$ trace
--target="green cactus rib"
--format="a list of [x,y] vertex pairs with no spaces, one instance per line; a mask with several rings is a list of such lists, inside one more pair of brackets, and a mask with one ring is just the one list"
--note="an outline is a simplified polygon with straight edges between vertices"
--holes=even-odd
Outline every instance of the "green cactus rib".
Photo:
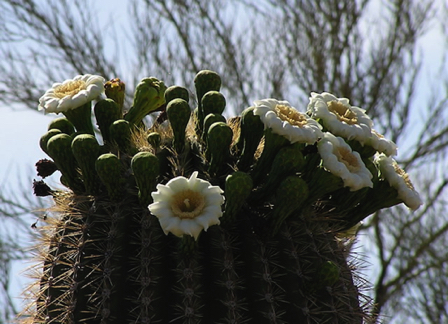
[[[71,207],[83,216],[71,220],[67,218],[59,223],[58,237],[67,241],[62,248],[51,252],[64,263],[48,262],[55,276],[58,270],[61,281],[76,287],[67,298],[59,298],[53,309],[42,303],[41,316],[49,316],[49,323],[55,323],[65,316],[76,318],[76,322],[95,323],[102,321],[109,323],[125,323],[145,318],[164,323],[209,323],[234,321],[238,323],[248,322],[261,323],[270,321],[290,324],[292,319],[323,322],[330,320],[348,323],[362,323],[362,313],[358,306],[356,296],[351,298],[344,291],[352,287],[350,270],[344,268],[345,258],[330,234],[322,229],[310,229],[306,222],[297,218],[285,222],[278,236],[271,238],[254,232],[246,211],[239,212],[235,222],[226,227],[214,226],[201,235],[195,253],[185,253],[185,249],[176,237],[164,235],[155,218],[135,200],[126,204],[112,205],[106,200],[96,202],[92,214],[92,205],[74,198]],[[319,264],[321,257],[340,268],[340,279],[328,281]],[[48,277],[44,277],[41,284],[45,287],[42,300],[49,294],[53,297],[66,293],[64,289],[54,290],[49,286]],[[310,279],[323,281],[314,288],[309,285]],[[345,298],[343,303],[334,299],[331,293]],[[353,308],[353,315],[347,310],[346,304]],[[68,228],[76,235],[61,231]],[[332,292],[323,288],[327,285],[332,287]],[[351,314],[356,318],[346,321]],[[82,269],[77,271],[73,280],[74,269]],[[314,276],[318,271],[323,277]]]

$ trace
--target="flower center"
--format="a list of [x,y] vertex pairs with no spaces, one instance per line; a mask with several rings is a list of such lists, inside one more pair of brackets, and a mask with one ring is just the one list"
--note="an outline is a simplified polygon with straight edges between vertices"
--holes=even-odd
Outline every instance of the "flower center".
[[276,105],[275,110],[275,111],[277,115],[282,121],[286,121],[294,126],[302,127],[306,125],[308,123],[307,121],[307,117],[303,114],[299,112],[295,109],[291,107],[284,105]]
[[205,200],[203,195],[198,192],[189,189],[178,193],[173,196],[173,201],[171,205],[172,210],[174,215],[182,219],[192,219],[196,217],[201,214],[205,206]]
[[359,162],[355,155],[347,148],[343,147],[338,147],[335,153],[339,161],[343,163],[347,168],[350,172],[356,172],[360,167]]
[[67,96],[72,96],[87,88],[86,86],[86,82],[82,80],[74,80],[60,85],[54,88],[54,95],[58,98],[63,98]]
[[401,177],[402,177],[407,187],[412,190],[416,190],[410,180],[409,175],[395,162],[394,161],[393,165],[395,172]]
[[338,119],[350,125],[357,124],[358,120],[356,114],[346,106],[340,102],[335,100],[334,100],[327,103],[329,111],[335,114]]

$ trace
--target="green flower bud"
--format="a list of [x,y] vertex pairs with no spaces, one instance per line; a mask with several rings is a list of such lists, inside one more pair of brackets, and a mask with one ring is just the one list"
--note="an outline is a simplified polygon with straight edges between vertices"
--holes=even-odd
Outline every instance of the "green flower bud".
[[138,151],[135,147],[132,141],[132,132],[130,127],[130,123],[125,120],[121,119],[112,123],[109,130],[111,141],[115,143],[118,147],[120,151],[130,155],[134,155]]
[[225,209],[222,220],[223,224],[231,223],[235,218],[238,212],[241,208],[245,202],[251,191],[253,187],[253,182],[251,177],[246,173],[238,171],[226,177],[225,188]]
[[[120,113],[123,108],[125,96],[125,83],[120,80],[119,78],[115,78],[106,82],[104,86],[107,98],[111,99],[117,104],[120,109]],[[121,116],[118,118],[122,118]]]
[[61,130],[57,129],[50,129],[50,130],[43,135],[42,135],[40,139],[39,144],[42,150],[48,155],[49,155],[47,147],[47,143],[51,137],[56,136],[54,135],[62,134]]
[[230,147],[233,135],[231,128],[226,124],[222,122],[218,122],[211,125],[208,131],[206,155],[210,162],[209,167],[209,173],[212,175],[216,175],[223,166],[230,152]]
[[198,103],[198,122],[197,127],[198,135],[202,135],[202,129],[205,116],[202,106],[202,98],[207,92],[212,91],[219,91],[221,86],[221,79],[219,75],[215,72],[208,70],[203,70],[198,72],[194,79],[194,81]]
[[172,100],[178,98],[185,100],[188,104],[189,100],[189,93],[187,89],[183,87],[179,86],[171,86],[166,89],[165,94],[165,99],[166,103],[168,103]]
[[308,203],[311,205],[316,201],[329,194],[337,191],[344,188],[344,184],[341,178],[324,169],[322,166],[316,168],[312,171],[302,175],[308,184],[309,188],[309,196]]
[[295,176],[289,176],[282,181],[276,191],[275,203],[274,204],[274,209],[272,213],[273,231],[273,236],[277,233],[284,222],[293,212],[302,207],[303,202],[308,198],[308,187],[305,181],[301,177],[293,175]]
[[65,179],[65,180],[69,187],[71,189],[76,193],[84,192],[84,186],[78,176],[76,169],[77,167],[76,162],[71,149],[72,138],[66,134],[59,134],[50,138],[47,143],[47,149],[50,156],[56,164],[58,168],[61,172]]
[[237,144],[236,143],[238,149],[241,153],[240,158],[237,165],[240,170],[247,171],[253,162],[255,153],[257,149],[264,134],[264,125],[260,119],[259,115],[254,115],[253,111],[254,107],[249,108],[244,110],[241,116],[241,120],[240,135]]
[[[208,114],[204,120],[204,128],[203,126],[204,131],[204,135],[207,134],[210,127],[213,123],[220,122],[226,123],[226,121],[225,117],[220,114]],[[203,139],[206,140],[206,138]]]
[[133,157],[131,161],[131,166],[139,191],[138,195],[140,203],[144,206],[148,206],[152,201],[151,193],[155,191],[160,168],[159,167],[159,162],[158,158],[154,155],[148,152],[140,152]]
[[100,147],[96,139],[93,135],[87,134],[82,134],[75,137],[72,142],[71,146],[73,154],[81,170],[82,176],[86,190],[87,194],[93,195],[98,194],[99,190],[99,183],[96,172],[95,167],[95,163],[99,155],[100,151]]
[[73,124],[79,134],[80,133],[90,134],[94,135],[94,131],[92,123],[92,103],[88,102],[82,106],[74,109],[64,111],[63,113],[68,120]]
[[188,104],[184,99],[177,98],[170,101],[167,106],[167,115],[170,122],[174,137],[173,141],[173,145],[176,151],[179,153],[183,151],[185,142],[185,133],[187,125],[190,119],[191,114],[191,110]]
[[358,152],[363,159],[373,157],[377,151],[377,150],[372,147],[368,145],[361,144],[359,141],[355,140],[347,140],[347,144],[349,144],[353,151],[354,151]]
[[266,129],[264,133],[265,133],[265,139],[263,151],[254,168],[251,175],[256,185],[262,182],[271,168],[272,163],[276,155],[280,149],[290,143],[286,138],[280,135],[273,133],[270,129]]
[[161,137],[159,133],[155,132],[151,132],[151,133],[147,135],[147,140],[150,145],[156,150],[158,150],[160,146],[161,142]]
[[218,114],[222,114],[225,108],[226,104],[226,100],[225,98],[220,92],[216,91],[208,91],[202,98],[202,107],[204,115],[205,118],[209,113]]
[[75,131],[73,124],[66,118],[65,117],[61,117],[55,119],[51,121],[48,127],[48,130],[55,129],[57,129],[66,134],[69,135],[73,134]]
[[264,183],[262,188],[254,193],[253,199],[262,200],[274,190],[275,190],[283,179],[288,176],[298,172],[304,167],[305,161],[301,151],[304,145],[300,143],[295,143],[288,146],[281,148],[275,157],[273,162],[266,182]]
[[97,102],[94,108],[94,111],[98,126],[101,132],[103,139],[104,143],[110,143],[110,135],[109,131],[112,123],[122,118],[122,111],[118,104],[114,100],[110,99],[105,99]]
[[122,196],[123,189],[123,185],[125,181],[123,177],[123,167],[120,161],[116,155],[110,153],[106,153],[99,156],[95,163],[95,168],[99,177],[105,186],[110,197],[112,201],[119,201]]
[[156,110],[165,103],[165,96],[164,96],[166,88],[164,82],[152,77],[148,78],[144,78],[137,86],[134,95],[133,105],[129,111],[126,115],[125,118],[129,123],[134,125],[138,125],[146,115]]

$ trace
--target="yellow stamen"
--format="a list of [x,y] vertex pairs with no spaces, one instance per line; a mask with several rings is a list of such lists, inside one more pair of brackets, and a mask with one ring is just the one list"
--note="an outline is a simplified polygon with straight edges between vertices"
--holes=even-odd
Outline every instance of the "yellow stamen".
[[350,172],[355,172],[359,170],[360,166],[359,162],[355,155],[347,148],[342,147],[338,147],[335,153],[335,154],[340,162],[342,162],[347,168]]
[[302,127],[306,125],[308,123],[305,115],[299,112],[295,109],[291,107],[284,105],[277,105],[276,104],[275,111],[277,115],[282,121],[286,121],[294,126]]
[[75,81],[71,81],[64,84],[62,84],[58,86],[54,89],[54,95],[58,98],[63,98],[66,96],[70,96],[74,95],[87,88],[86,86],[86,82],[82,80],[77,80]]
[[416,190],[415,189],[410,179],[408,174],[395,162],[394,161],[393,166],[395,171],[399,176],[403,178],[407,187],[412,190]]
[[357,124],[358,122],[356,114],[346,106],[340,102],[335,100],[334,100],[327,103],[329,111],[335,114],[339,120],[344,122],[350,125]]
[[174,195],[173,200],[171,207],[174,215],[182,219],[192,219],[196,217],[201,214],[205,206],[205,200],[203,195],[198,192],[188,189],[178,193]]

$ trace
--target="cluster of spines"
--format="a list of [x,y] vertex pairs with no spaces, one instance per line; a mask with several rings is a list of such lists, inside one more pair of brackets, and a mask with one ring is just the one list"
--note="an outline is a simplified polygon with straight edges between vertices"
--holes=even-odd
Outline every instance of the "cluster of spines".
[[[51,276],[43,276],[37,317],[43,322],[130,323],[154,323],[168,321],[183,323],[215,322],[230,323],[243,323],[255,320],[268,323],[286,323],[300,317],[305,321],[342,322],[348,318],[354,323],[362,322],[362,310],[357,303],[357,294],[345,265],[343,254],[335,245],[333,234],[321,232],[323,227],[301,215],[295,221],[287,219],[290,214],[301,214],[301,208],[307,197],[305,181],[294,175],[304,163],[299,145],[289,145],[269,132],[265,132],[265,141],[277,141],[272,152],[264,151],[254,165],[264,133],[262,123],[249,107],[238,121],[227,122],[222,115],[226,99],[219,93],[220,79],[215,72],[201,71],[195,80],[199,106],[193,111],[196,129],[188,138],[185,130],[190,119],[189,92],[182,87],[171,87],[165,90],[165,101],[156,96],[151,110],[165,102],[167,119],[172,123],[169,137],[161,125],[147,134],[139,129],[141,117],[135,113],[122,117],[120,105],[111,99],[99,101],[94,109],[104,143],[101,147],[92,135],[79,134],[64,120],[55,122],[41,140],[41,148],[52,157],[63,174],[61,181],[73,190],[73,208],[65,211],[66,215],[81,214],[78,218],[68,221],[73,232],[66,234],[66,221],[56,225],[57,231],[65,231],[53,237],[62,241],[66,252],[52,246],[44,270],[49,273],[60,271],[57,278],[67,281],[54,290]],[[156,219],[146,210],[156,183],[184,173],[188,169],[198,170],[225,190],[226,200],[221,226],[213,227],[191,246],[191,241],[164,235]],[[262,203],[272,196],[273,188],[279,188],[273,198],[277,209]],[[152,78],[140,83],[140,92],[157,82]],[[150,149],[139,152],[141,146],[135,137],[144,138]],[[62,149],[53,143],[56,139],[65,144]],[[63,295],[58,301],[48,304],[49,299]],[[143,105],[142,101],[134,100],[134,105]]]

